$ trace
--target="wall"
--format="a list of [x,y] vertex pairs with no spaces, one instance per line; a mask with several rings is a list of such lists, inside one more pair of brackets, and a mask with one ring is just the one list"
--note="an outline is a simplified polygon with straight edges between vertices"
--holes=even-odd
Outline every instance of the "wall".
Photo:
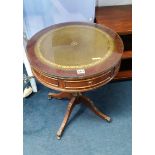
[[24,14],[24,28],[26,35],[28,39],[32,36],[37,32],[44,28],[49,26],[52,25],[64,22],[77,21],[93,22],[94,20],[95,12],[95,8],[96,0],[23,0],[24,8],[23,10]]
[[132,0],[96,0],[96,5],[99,6],[105,6],[118,5],[123,5],[132,4]]

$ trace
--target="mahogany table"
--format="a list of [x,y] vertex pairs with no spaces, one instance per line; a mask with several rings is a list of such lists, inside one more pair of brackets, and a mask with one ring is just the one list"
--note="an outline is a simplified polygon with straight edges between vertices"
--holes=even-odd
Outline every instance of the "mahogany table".
[[33,73],[37,80],[44,85],[52,89],[60,91],[61,92],[57,94],[51,93],[47,94],[49,99],[54,98],[61,99],[65,98],[69,100],[69,102],[65,116],[63,121],[57,133],[57,138],[60,139],[68,120],[73,108],[76,104],[83,103],[101,118],[109,122],[111,121],[111,118],[100,111],[89,98],[83,95],[83,91],[84,92],[97,88],[104,85],[114,78],[118,72],[123,51],[123,44],[118,34],[113,31],[107,27],[92,23],[78,22],[69,22],[55,25],[42,30],[32,37],[28,43],[27,48],[27,54]]

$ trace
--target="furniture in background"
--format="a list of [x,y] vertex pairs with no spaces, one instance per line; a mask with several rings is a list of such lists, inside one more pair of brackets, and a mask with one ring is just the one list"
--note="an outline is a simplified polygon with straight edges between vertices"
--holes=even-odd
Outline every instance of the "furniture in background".
[[108,28],[94,23],[74,22],[70,22],[68,23],[56,24],[41,31],[35,35],[28,41],[27,48],[27,53],[30,64],[34,75],[38,81],[47,87],[57,90],[62,92],[58,94],[49,93],[48,96],[49,99],[53,98],[61,99],[65,98],[70,100],[67,109],[64,119],[57,133],[57,138],[60,139],[64,130],[70,115],[75,105],[82,102],[84,104],[100,117],[105,120],[109,122],[111,118],[99,111],[88,97],[84,96],[82,93],[97,88],[104,85],[112,80],[116,75],[120,67],[120,64],[123,51],[123,43],[121,39],[117,33]]
[[124,50],[123,54],[122,59],[120,70],[116,77],[115,76],[115,80],[120,80],[131,79],[132,77],[132,5],[123,5],[119,6],[110,6],[100,7],[96,7],[96,15],[95,19],[96,23],[107,26],[108,27],[112,29],[118,33],[122,39],[124,44]]

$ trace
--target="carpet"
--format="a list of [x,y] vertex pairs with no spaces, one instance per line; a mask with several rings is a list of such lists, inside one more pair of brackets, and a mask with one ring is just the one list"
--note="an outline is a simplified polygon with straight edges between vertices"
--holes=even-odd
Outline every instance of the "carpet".
[[69,121],[61,140],[56,140],[56,133],[59,128],[65,114],[68,101],[66,100],[55,100],[57,99],[48,100],[47,97],[48,92],[57,92],[45,87],[41,84],[37,83],[38,88],[38,92],[31,95],[27,98],[24,99],[23,112],[23,131],[24,155],[131,155],[131,144],[132,138],[131,134],[132,126],[132,118],[131,114],[132,110],[132,95],[131,91],[132,87],[132,81],[125,81],[121,82],[116,82],[110,83],[98,89],[85,93],[86,96],[90,97],[94,102],[97,107],[106,114],[112,118],[112,122],[108,123],[97,116],[83,105],[76,105],[72,113]]

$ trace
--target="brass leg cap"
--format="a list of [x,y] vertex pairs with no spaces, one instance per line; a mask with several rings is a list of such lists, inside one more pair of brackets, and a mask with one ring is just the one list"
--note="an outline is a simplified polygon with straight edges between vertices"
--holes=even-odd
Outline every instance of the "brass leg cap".
[[52,96],[50,95],[48,95],[48,99],[52,99]]
[[106,117],[106,121],[109,122],[111,122],[111,118],[110,117]]
[[61,137],[57,135],[57,139],[60,140],[61,138]]

